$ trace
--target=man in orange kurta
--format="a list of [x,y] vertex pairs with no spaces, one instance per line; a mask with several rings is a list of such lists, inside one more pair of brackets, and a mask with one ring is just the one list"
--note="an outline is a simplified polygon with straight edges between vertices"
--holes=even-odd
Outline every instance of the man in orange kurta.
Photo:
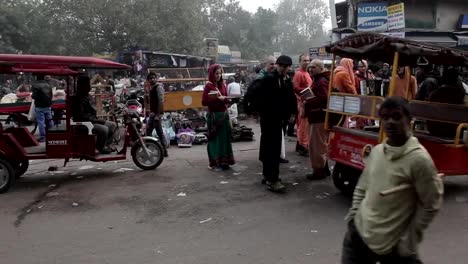
[[297,101],[298,107],[298,115],[296,123],[297,127],[297,139],[299,147],[298,151],[301,154],[306,154],[308,149],[309,141],[309,125],[308,120],[304,112],[304,107],[300,93],[303,90],[312,86],[312,81],[311,77],[307,71],[307,68],[310,62],[310,58],[308,54],[303,54],[299,56],[300,68],[296,72],[293,80],[294,86],[294,90],[296,94]]

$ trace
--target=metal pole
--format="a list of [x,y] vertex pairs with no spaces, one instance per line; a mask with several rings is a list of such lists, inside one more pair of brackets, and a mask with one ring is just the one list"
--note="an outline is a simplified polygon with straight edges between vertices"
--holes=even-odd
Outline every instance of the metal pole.
[[[333,57],[330,71],[331,71],[330,79],[329,81],[328,94],[327,107],[327,111],[329,108],[330,102],[330,98],[333,86],[334,72],[336,56],[336,54],[333,54]],[[328,130],[330,126],[329,125],[329,113],[330,112],[326,111],[325,122],[325,130]]]

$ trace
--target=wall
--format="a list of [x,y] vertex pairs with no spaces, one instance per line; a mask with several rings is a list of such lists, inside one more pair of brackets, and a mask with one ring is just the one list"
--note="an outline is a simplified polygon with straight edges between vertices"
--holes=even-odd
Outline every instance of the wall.
[[438,30],[443,30],[452,31],[456,30],[457,25],[459,18],[461,14],[468,14],[468,0],[440,0],[437,5],[436,24]]
[[416,1],[404,1],[405,5],[405,18],[406,28],[435,29],[436,25],[435,21],[436,5],[435,1],[431,0],[425,1]]

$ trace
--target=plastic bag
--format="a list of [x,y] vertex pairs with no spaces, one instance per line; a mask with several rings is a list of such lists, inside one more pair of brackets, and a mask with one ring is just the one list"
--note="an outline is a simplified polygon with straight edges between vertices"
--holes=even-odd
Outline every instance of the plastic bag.
[[35,103],[33,99],[31,102],[31,104],[28,114],[28,120],[30,121],[34,121],[36,120],[35,107]]

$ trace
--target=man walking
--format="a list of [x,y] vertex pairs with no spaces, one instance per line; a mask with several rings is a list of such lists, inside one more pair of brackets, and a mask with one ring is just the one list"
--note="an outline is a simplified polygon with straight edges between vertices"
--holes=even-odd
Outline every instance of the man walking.
[[385,142],[374,147],[368,159],[364,170],[355,189],[353,201],[348,217],[348,228],[343,245],[342,264],[374,264],[378,262],[382,264],[402,264],[423,263],[419,260],[418,251],[418,245],[422,240],[423,232],[433,220],[442,203],[443,185],[432,160],[425,148],[410,133],[411,120],[408,102],[402,97],[390,97],[383,102],[379,110],[382,125],[388,138]]
[[267,184],[270,190],[274,192],[285,192],[285,187],[281,182],[279,175],[280,158],[283,130],[283,121],[292,118],[297,111],[296,102],[291,79],[286,75],[293,62],[290,57],[281,55],[276,61],[276,68],[270,73],[263,78],[256,81],[249,89],[245,97],[246,109],[249,112],[258,112],[260,116],[261,135],[260,152],[260,160],[263,164],[263,174],[264,178],[263,182]]
[[150,108],[150,112],[147,121],[147,130],[146,135],[151,136],[154,129],[155,129],[159,139],[163,146],[164,152],[164,156],[168,158],[168,153],[166,147],[167,142],[164,134],[162,128],[162,124],[161,119],[164,112],[164,90],[162,86],[157,82],[157,76],[155,73],[151,73],[146,77],[151,87],[149,94]]
[[[49,128],[53,126],[52,113],[51,109],[53,93],[52,95],[52,88],[49,84],[47,80],[44,79],[44,76],[37,76],[37,80],[32,86],[32,98],[34,99],[36,122],[39,128],[40,137],[38,139],[39,142],[44,142],[46,134],[46,128]],[[45,126],[47,121],[48,126],[49,127]]]
[[304,89],[311,87],[312,83],[312,79],[307,71],[310,61],[309,55],[303,54],[299,56],[300,68],[296,72],[294,76],[294,90],[296,94],[297,101],[298,115],[296,120],[297,130],[297,151],[302,155],[307,155],[309,142],[309,124],[307,118],[304,113],[304,107],[302,102],[302,98],[300,94]]
[[325,129],[325,114],[324,110],[327,106],[330,71],[324,71],[324,63],[320,60],[316,59],[311,62],[310,68],[313,76],[312,93],[313,93],[312,97],[305,102],[305,112],[310,125],[309,140],[309,157],[311,166],[313,170],[313,174],[308,174],[307,179],[312,180],[316,180],[325,178],[329,172],[326,164],[326,158],[328,138],[328,133]]

